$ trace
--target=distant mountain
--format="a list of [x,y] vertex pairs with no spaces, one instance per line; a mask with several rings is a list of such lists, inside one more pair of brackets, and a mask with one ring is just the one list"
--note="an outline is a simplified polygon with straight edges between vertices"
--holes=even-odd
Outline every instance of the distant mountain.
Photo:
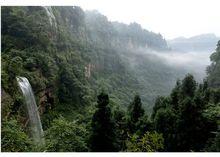
[[211,52],[215,50],[217,41],[220,40],[220,37],[218,37],[214,34],[210,34],[212,33],[208,34],[203,34],[191,37],[190,38],[180,37],[170,40],[167,41],[169,46],[170,46],[172,50],[177,51],[181,51],[185,52],[192,51],[206,51]]

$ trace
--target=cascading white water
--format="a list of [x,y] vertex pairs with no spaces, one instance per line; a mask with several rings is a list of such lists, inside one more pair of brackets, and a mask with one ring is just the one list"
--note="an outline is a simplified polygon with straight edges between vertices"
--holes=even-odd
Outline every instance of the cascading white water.
[[57,27],[57,25],[55,16],[54,16],[52,8],[49,6],[43,6],[44,10],[45,9],[49,19],[51,26],[53,26],[53,22],[56,29]]
[[29,123],[31,134],[32,137],[35,143],[35,144],[39,145],[43,145],[45,143],[44,140],[44,135],[40,118],[38,110],[35,99],[31,86],[27,78],[23,77],[17,77],[17,81],[22,92],[25,98],[27,111],[28,113]]

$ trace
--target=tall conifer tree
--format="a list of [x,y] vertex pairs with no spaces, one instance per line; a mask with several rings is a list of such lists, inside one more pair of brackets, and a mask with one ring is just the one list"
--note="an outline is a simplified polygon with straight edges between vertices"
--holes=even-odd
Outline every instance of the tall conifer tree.
[[109,104],[109,99],[108,95],[102,92],[97,98],[98,98],[97,104],[98,103],[96,112],[95,113],[92,120],[92,133],[90,138],[91,146],[91,151],[98,152],[113,152],[118,151],[116,136],[115,131],[115,124],[112,118],[112,115],[111,110],[108,104]]

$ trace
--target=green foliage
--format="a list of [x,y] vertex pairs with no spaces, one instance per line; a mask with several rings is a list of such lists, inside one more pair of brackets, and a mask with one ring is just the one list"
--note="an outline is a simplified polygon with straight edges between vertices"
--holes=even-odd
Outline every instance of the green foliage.
[[135,134],[130,137],[127,142],[127,151],[130,152],[155,152],[160,151],[162,150],[164,146],[163,147],[164,140],[162,136],[162,134],[158,134],[157,132],[147,132],[142,136],[140,137]]
[[211,152],[219,152],[220,150],[220,132],[218,132],[215,138],[208,139],[210,140],[208,141],[206,146],[204,150],[204,151]]
[[[25,76],[30,81],[38,103],[42,103],[42,92],[51,89],[50,93],[54,98],[54,107],[49,109],[45,108],[42,116],[43,126],[46,130],[46,151],[88,151],[87,143],[92,151],[163,151],[199,151],[203,149],[208,139],[215,139],[208,150],[218,150],[218,137],[211,132],[216,132],[218,123],[220,94],[219,85],[219,55],[220,41],[215,52],[211,57],[212,64],[208,69],[208,82],[198,85],[192,75],[187,75],[182,81],[178,81],[170,96],[164,97],[171,89],[177,77],[182,77],[183,72],[164,64],[153,56],[145,56],[138,52],[137,48],[147,46],[152,49],[161,50],[167,50],[167,44],[161,35],[146,30],[136,23],[128,25],[110,21],[104,16],[96,12],[83,11],[80,7],[49,7],[54,18],[49,17],[45,7],[2,7],[2,77],[1,81],[4,101],[2,106],[3,120],[17,115],[17,121],[22,121],[24,115],[19,112],[21,104],[21,96],[17,87],[16,76]],[[32,146],[28,137],[14,119],[2,122],[2,151],[44,151],[45,149]],[[98,97],[97,111],[95,109],[95,95],[104,87],[110,96],[102,93]],[[130,105],[127,113],[123,110],[131,100],[135,92],[139,92],[140,96],[135,96],[134,100]],[[150,121],[144,109],[149,112],[155,99],[156,101]],[[128,141],[128,133],[133,133],[130,138]],[[162,133],[165,146],[162,146]],[[156,99],[157,94],[163,96]],[[43,100],[47,105],[49,100]],[[61,115],[66,118],[57,118]],[[208,85],[215,88],[211,90]],[[154,132],[154,126],[158,133]],[[111,100],[109,106],[109,97]],[[91,131],[91,135],[87,133]]]
[[197,85],[195,80],[193,76],[191,74],[187,74],[189,75],[186,75],[184,79],[182,81],[182,86],[181,90],[183,99],[188,96],[192,98],[194,96]]
[[197,105],[199,105],[192,101],[191,98],[187,97],[186,97],[181,104],[181,108],[178,126],[179,132],[179,138],[181,139],[179,144],[182,150],[187,151],[193,150],[198,151],[203,148],[204,143],[207,139],[208,138],[204,138],[205,130],[207,129],[205,125],[205,119],[203,119],[201,112]]
[[220,87],[220,69],[219,71],[220,67],[220,41],[218,41],[216,51],[211,55],[210,59],[212,63],[211,64],[207,69],[208,77],[208,82],[211,87],[218,88]]
[[[170,99],[171,102],[170,103],[172,107],[174,110],[175,111],[177,111],[179,108],[178,103],[180,100],[179,101],[180,98],[179,93],[180,95],[181,85],[180,80],[177,80],[176,85],[172,91],[171,92],[170,97],[171,101]],[[156,107],[156,104],[155,105]]]
[[152,111],[151,119],[154,119],[156,114],[159,109],[168,107],[170,103],[170,102],[169,98],[163,97],[157,97],[156,101],[155,99],[155,104],[153,108],[153,113]]
[[98,98],[97,103],[97,109],[93,116],[91,125],[92,127],[92,131],[90,139],[90,145],[91,151],[100,152],[111,152],[118,151],[115,123],[112,118],[112,115],[110,107],[108,106],[109,100],[108,94],[102,93],[96,98]]
[[213,97],[216,97],[213,91],[208,88],[206,82],[198,86],[192,75],[187,75],[182,81],[178,81],[170,96],[166,98],[160,99],[157,100],[154,107],[154,111],[152,115],[152,118],[154,121],[156,131],[163,134],[165,145],[165,151],[201,151],[205,146],[208,139],[213,137],[213,132],[217,130],[217,122],[218,120],[214,114],[219,115],[216,104],[211,105],[210,103],[213,103]]
[[82,125],[80,125],[75,122],[70,122],[61,117],[62,118],[55,119],[51,125],[51,127],[46,130],[46,151],[57,152],[81,152],[88,151],[88,149],[86,143],[86,137],[87,133],[85,129]]
[[70,69],[67,70],[64,66],[64,68],[60,70],[60,72],[59,77],[60,75],[59,84],[58,97],[60,102],[63,103],[67,103],[71,102],[74,103],[74,102],[79,104],[79,92],[75,92],[80,90],[80,83]]
[[22,67],[22,58],[20,57],[15,57],[9,62],[8,69],[8,73],[11,74],[10,77],[12,79],[14,79],[17,74],[18,76]]
[[[12,91],[15,91],[15,76],[20,75],[27,77],[31,84],[34,91],[38,94],[38,92],[48,88],[53,88],[53,94],[57,102],[64,104],[71,104],[77,107],[90,104],[95,98],[96,91],[103,85],[107,88],[110,96],[115,98],[123,107],[127,107],[127,102],[130,101],[135,91],[140,92],[143,102],[148,102],[151,106],[157,94],[163,94],[167,92],[167,87],[172,85],[169,82],[163,91],[160,83],[162,78],[160,73],[170,69],[167,67],[160,71],[164,65],[160,65],[156,67],[157,74],[154,78],[155,67],[152,67],[150,59],[139,67],[131,70],[130,63],[123,55],[128,52],[125,48],[129,40],[135,47],[148,46],[154,49],[167,49],[166,42],[161,35],[145,30],[139,25],[135,23],[128,25],[113,23],[98,13],[88,12],[84,12],[80,7],[50,7],[51,14],[55,17],[50,24],[51,18],[47,13],[45,7],[2,7],[2,54],[3,59],[2,72],[2,87],[12,96]],[[85,78],[85,68],[92,65],[90,78]],[[16,59],[16,66],[9,66],[13,58],[14,59],[20,57],[22,64]],[[140,80],[136,77],[144,72],[143,78],[141,75]],[[151,109],[146,104],[142,108]],[[143,58],[135,54],[135,58]],[[145,72],[136,69],[146,69]],[[153,80],[158,77],[160,80]]]
[[169,49],[166,42],[160,34],[156,34],[147,30],[143,29],[140,25],[141,24],[133,23],[126,25],[121,23],[115,22],[109,22],[107,18],[103,15],[96,11],[87,11],[85,15],[86,21],[86,25],[88,26],[89,32],[89,38],[92,40],[94,44],[96,44],[101,47],[105,46],[106,47],[114,47],[123,48],[123,50],[126,46],[128,48],[143,47],[147,45],[152,48],[159,50]]
[[117,143],[120,148],[118,149],[121,151],[125,151],[126,147],[127,132],[128,132],[126,117],[126,112],[123,110],[122,110],[120,106],[115,106],[117,107],[113,108],[113,116],[115,121],[116,129],[116,134],[118,139]]
[[149,118],[147,114],[145,114],[145,115],[141,117],[137,123],[137,127],[138,129],[136,133],[141,136],[142,135],[146,132],[153,131],[154,129],[153,122],[149,120]]
[[175,151],[176,147],[176,140],[175,140],[177,135],[176,134],[176,129],[177,131],[176,124],[177,116],[175,114],[171,109],[167,108],[163,109],[159,109],[156,113],[156,115],[154,119],[155,130],[159,133],[162,133],[164,138],[164,150],[167,151]]
[[205,117],[211,121],[213,121],[214,119],[214,121],[218,120],[218,119],[220,115],[220,103],[216,104],[209,104],[208,108],[206,108],[203,112],[204,117]]
[[138,129],[138,128],[137,124],[141,117],[144,116],[144,108],[143,110],[141,100],[139,96],[140,95],[136,95],[134,98],[133,102],[129,105],[128,110],[128,123],[127,121],[129,130],[131,133],[135,133]]
[[[219,103],[215,105],[213,104],[211,104],[203,113],[204,117],[206,117],[206,118],[209,122],[210,123],[217,123],[218,127],[219,127],[220,121],[219,122],[220,112],[220,103]],[[216,135],[212,137],[208,139],[208,140],[204,149],[204,151],[211,152],[219,152],[220,150],[220,135],[219,128],[217,128],[219,129],[211,134]]]
[[1,150],[4,152],[18,152],[31,151],[32,149],[32,143],[28,136],[20,126],[16,120],[3,120],[2,123],[1,136],[2,134],[1,141]]

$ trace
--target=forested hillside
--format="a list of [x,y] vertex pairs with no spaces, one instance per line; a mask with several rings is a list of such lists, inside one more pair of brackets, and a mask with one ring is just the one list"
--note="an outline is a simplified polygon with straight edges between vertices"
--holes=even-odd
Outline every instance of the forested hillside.
[[[164,95],[171,89],[174,84],[176,78],[183,76],[183,74],[164,64],[158,60],[152,61],[137,52],[137,49],[141,47],[160,50],[167,50],[166,42],[161,35],[150,32],[141,28],[141,26],[135,23],[129,25],[113,22],[109,22],[106,17],[94,11],[90,12],[84,12],[78,7],[2,7],[2,61],[3,65],[2,72],[2,76],[3,88],[5,92],[12,96],[11,91],[17,91],[15,80],[15,76],[26,76],[30,81],[36,94],[40,91],[50,88],[56,100],[62,102],[62,100],[67,101],[71,99],[71,103],[76,104],[84,104],[83,99],[94,98],[95,93],[101,88],[105,88],[111,95],[115,99],[120,99],[120,102],[125,106],[132,95],[136,92],[143,93],[145,108],[149,108],[157,95]],[[130,69],[131,61],[134,57],[136,59],[131,63],[137,63]],[[139,62],[143,57],[149,60],[147,62]],[[70,78],[68,86],[63,80]],[[125,60],[121,55],[128,56]],[[142,77],[149,79],[144,81]],[[10,68],[12,72],[6,71]],[[136,72],[139,76],[133,74]],[[169,72],[174,71],[174,74]],[[8,88],[15,88],[14,90]],[[141,92],[138,90],[142,88]],[[161,83],[163,79],[164,83]]]
[[[199,86],[192,75],[187,75],[183,80],[178,82],[169,97],[169,95],[177,79],[185,75],[186,71],[175,68],[164,63],[158,58],[153,55],[146,55],[145,51],[169,51],[166,41],[160,34],[156,34],[142,28],[139,24],[135,23],[128,25],[116,22],[110,22],[107,18],[96,11],[84,11],[79,7],[1,7],[1,14],[2,31],[1,38],[2,44],[1,51],[1,65],[2,143],[2,151],[205,151],[218,151],[219,133],[212,134],[217,131],[219,111],[219,82],[220,78],[219,69],[219,43],[215,53],[211,56],[212,64],[208,69],[208,80]],[[29,134],[28,121],[25,111],[23,95],[19,89],[16,76],[23,76],[29,80],[34,92],[41,118],[46,142],[41,146],[33,144]],[[192,137],[194,132],[199,132],[198,137]],[[191,123],[192,118],[199,117]],[[150,120],[150,112],[153,111],[152,115]],[[218,141],[213,143],[212,139]]]

